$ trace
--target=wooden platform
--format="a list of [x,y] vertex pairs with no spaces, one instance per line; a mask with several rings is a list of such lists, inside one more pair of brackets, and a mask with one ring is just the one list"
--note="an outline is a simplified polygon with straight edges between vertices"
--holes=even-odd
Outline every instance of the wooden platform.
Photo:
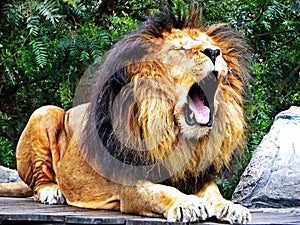
[[[103,210],[94,210],[78,208],[64,205],[44,205],[33,201],[33,198],[0,198],[0,225],[13,224],[23,224],[27,225],[31,224],[56,225],[68,224],[72,225],[77,224],[114,224],[135,225],[139,224],[148,225],[160,224],[158,225],[175,224],[181,224],[179,223],[169,223],[165,220],[161,218],[148,218],[132,215],[120,214],[122,213]],[[251,224],[300,224],[300,208],[293,208],[291,209],[267,209],[251,210],[253,219]],[[215,220],[198,224],[218,224]],[[188,223],[180,223],[183,224],[190,224]]]

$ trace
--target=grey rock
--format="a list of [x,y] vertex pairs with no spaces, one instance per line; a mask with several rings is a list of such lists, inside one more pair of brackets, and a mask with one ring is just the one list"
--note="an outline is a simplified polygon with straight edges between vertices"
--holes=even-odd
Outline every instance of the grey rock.
[[18,175],[18,172],[15,170],[10,169],[2,166],[0,166],[0,183],[7,183],[21,181],[21,180]]
[[244,172],[232,198],[233,202],[240,203],[251,208],[260,208],[271,207],[276,208],[300,206],[300,107],[292,106],[290,109],[282,112],[277,115],[273,124],[268,134],[265,136],[260,144],[253,154],[251,161]]

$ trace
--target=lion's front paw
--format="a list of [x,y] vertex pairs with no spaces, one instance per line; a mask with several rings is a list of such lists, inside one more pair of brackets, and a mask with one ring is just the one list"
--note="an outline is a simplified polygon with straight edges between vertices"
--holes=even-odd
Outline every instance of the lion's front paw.
[[34,196],[35,200],[45,204],[63,204],[66,202],[65,198],[61,192],[59,188],[56,184],[44,184],[44,185],[40,187],[35,191],[35,195]]
[[216,213],[216,215],[217,219],[230,222],[232,224],[246,224],[250,222],[251,220],[251,215],[248,209],[245,207],[241,205],[232,203],[233,202],[228,201],[224,204],[222,204],[217,208]]
[[185,222],[193,222],[207,219],[211,214],[211,209],[209,205],[202,199],[196,196],[192,195],[188,195],[183,199],[182,199],[175,201],[168,211],[166,216],[168,221],[172,222],[176,221]]

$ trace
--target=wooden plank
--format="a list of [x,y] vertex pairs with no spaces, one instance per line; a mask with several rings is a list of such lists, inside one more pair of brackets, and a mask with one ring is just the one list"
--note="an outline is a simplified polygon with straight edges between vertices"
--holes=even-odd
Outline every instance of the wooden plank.
[[27,221],[36,222],[40,221],[41,223],[50,222],[54,222],[62,224],[126,224],[126,221],[131,219],[138,218],[143,218],[138,216],[132,215],[125,215],[119,212],[104,210],[100,210],[86,209],[64,205],[46,205],[34,202],[32,198],[0,198],[0,221],[21,221]]
[[276,208],[272,209],[268,208],[264,209],[254,209],[250,210],[252,214],[252,220],[251,224],[300,224],[300,207],[298,208],[286,208],[280,209]]
[[[133,215],[123,214],[117,211],[97,210],[79,208],[65,205],[46,205],[34,202],[32,198],[0,198],[0,224],[4,225],[8,224],[12,225],[19,224],[26,224],[61,225],[88,224],[113,224],[136,225],[142,224],[145,225],[155,225],[153,224],[165,225],[190,224],[188,223],[170,223],[162,218],[152,218]],[[253,218],[251,224],[300,224],[300,208],[288,209],[251,209],[252,217]],[[222,224],[212,220],[201,223],[192,223],[195,224]]]

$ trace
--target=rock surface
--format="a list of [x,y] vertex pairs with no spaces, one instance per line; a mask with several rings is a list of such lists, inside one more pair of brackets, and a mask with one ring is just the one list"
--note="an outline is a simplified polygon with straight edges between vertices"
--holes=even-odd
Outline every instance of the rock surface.
[[18,175],[18,172],[15,170],[9,169],[5,167],[1,166],[0,167],[0,183],[6,183],[19,181],[21,180]]
[[300,107],[293,106],[289,110],[279,113],[276,117],[274,123],[269,132],[263,139],[259,146],[255,151],[249,164],[242,176],[240,182],[235,191],[232,199],[234,202],[238,202],[250,208],[273,207],[277,208],[282,207],[291,207],[300,206]]

